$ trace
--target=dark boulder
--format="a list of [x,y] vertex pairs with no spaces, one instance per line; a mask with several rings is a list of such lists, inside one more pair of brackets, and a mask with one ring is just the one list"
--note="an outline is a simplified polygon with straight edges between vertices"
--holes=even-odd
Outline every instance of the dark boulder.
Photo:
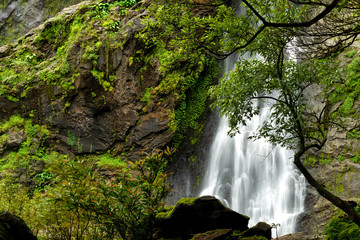
[[33,235],[33,234],[29,228],[26,224],[21,218],[17,217],[6,211],[2,211],[4,212],[0,212],[0,240],[37,240],[37,237]]
[[259,222],[254,226],[249,229],[244,233],[243,232],[242,237],[260,236],[262,236],[270,240],[271,238],[271,231],[272,227],[268,224],[264,222]]
[[159,229],[157,237],[170,238],[179,237],[183,239],[188,239],[191,234],[202,233],[210,230],[221,229],[230,229],[243,231],[248,229],[248,225],[249,217],[240,214],[226,207],[217,199],[211,196],[204,196],[204,197],[189,199],[181,199],[171,211],[167,214],[157,217],[156,228]]

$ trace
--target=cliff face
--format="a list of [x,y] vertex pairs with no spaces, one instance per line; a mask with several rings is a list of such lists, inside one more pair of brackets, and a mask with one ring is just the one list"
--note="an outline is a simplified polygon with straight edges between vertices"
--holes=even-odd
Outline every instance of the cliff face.
[[[11,45],[6,45],[0,48],[0,74],[2,83],[0,89],[0,121],[5,122],[15,115],[19,115],[49,129],[50,133],[44,142],[46,148],[65,154],[84,154],[112,152],[130,160],[138,159],[144,149],[150,150],[170,145],[172,139],[178,133],[177,139],[183,139],[179,132],[180,120],[185,118],[192,101],[199,106],[189,118],[197,121],[206,107],[206,86],[212,83],[213,76],[206,67],[198,68],[198,75],[191,78],[191,85],[181,81],[186,71],[186,60],[170,75],[176,79],[176,83],[168,82],[167,76],[161,73],[158,53],[167,51],[164,45],[160,47],[146,43],[147,26],[141,21],[148,16],[147,2],[129,10],[115,3],[102,3],[96,4],[86,1],[75,6],[65,9],[57,16],[48,20]],[[10,153],[17,150],[8,145],[8,141],[1,141],[2,159],[7,159]],[[13,136],[11,129],[0,134]],[[182,129],[187,130],[187,123],[182,123]],[[27,134],[21,138],[26,142]],[[176,110],[181,106],[181,111]],[[211,66],[200,61],[204,65]]]
[[9,43],[22,36],[32,29],[38,26],[46,20],[53,16],[64,8],[73,5],[82,1],[83,0],[57,0],[53,1],[45,0],[0,0],[0,45],[4,44]]

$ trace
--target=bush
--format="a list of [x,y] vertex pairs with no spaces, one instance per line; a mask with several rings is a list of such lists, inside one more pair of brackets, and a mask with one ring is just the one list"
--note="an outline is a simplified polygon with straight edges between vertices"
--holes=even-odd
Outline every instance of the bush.
[[[57,175],[56,179],[58,186],[51,194],[57,205],[73,214],[78,222],[85,222],[90,230],[94,225],[99,231],[91,233],[94,235],[102,233],[101,239],[112,239],[116,238],[129,239],[151,239],[153,234],[152,228],[156,215],[163,207],[162,201],[169,189],[166,180],[167,176],[164,171],[167,164],[166,157],[172,154],[172,150],[168,149],[164,151],[157,150],[144,158],[134,163],[129,163],[130,167],[124,167],[116,173],[109,179],[104,179],[93,170],[94,163],[83,160],[63,162],[54,167],[53,175]],[[89,232],[89,229],[77,229],[78,232]]]
[[[326,240],[348,240],[359,239],[360,233],[360,227],[349,219],[348,217],[344,216],[338,216],[340,217],[335,217],[331,219],[328,225],[325,230],[324,234],[326,235]],[[360,212],[360,210],[358,206],[356,211]]]

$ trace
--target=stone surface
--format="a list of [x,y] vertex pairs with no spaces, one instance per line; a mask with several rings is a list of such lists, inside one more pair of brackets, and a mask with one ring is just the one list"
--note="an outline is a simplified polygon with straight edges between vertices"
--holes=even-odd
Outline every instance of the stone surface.
[[[8,1],[4,0],[0,0],[0,46],[11,42],[20,37],[24,35],[32,29],[38,26],[42,23],[47,19],[54,16],[58,12],[64,8],[77,3],[78,3],[84,0],[54,0],[50,1],[44,0],[30,0],[26,1],[18,0],[12,0]],[[0,49],[0,57],[2,52]]]
[[175,237],[180,237],[185,239],[191,235],[189,234],[195,234],[217,229],[230,229],[243,231],[248,229],[248,224],[249,218],[229,209],[222,205],[220,201],[214,197],[210,196],[199,197],[201,198],[189,199],[183,199],[178,202],[171,213],[168,217],[158,218],[156,224],[156,228],[160,229],[158,233],[158,237],[170,238]]
[[5,240],[35,240],[37,239],[26,224],[21,218],[17,217],[6,211],[2,211],[4,212],[0,212],[0,239]]
[[170,168],[169,172],[174,172],[174,174],[169,175],[168,179],[171,184],[172,191],[167,195],[166,203],[170,205],[175,205],[177,201],[184,197],[192,197],[199,196],[201,188],[202,181],[206,172],[206,165],[208,160],[209,152],[216,130],[219,119],[219,114],[212,112],[208,109],[204,114],[204,121],[205,123],[202,135],[199,141],[196,145],[192,145],[188,142],[185,142],[181,147],[178,153],[175,161],[170,162]]

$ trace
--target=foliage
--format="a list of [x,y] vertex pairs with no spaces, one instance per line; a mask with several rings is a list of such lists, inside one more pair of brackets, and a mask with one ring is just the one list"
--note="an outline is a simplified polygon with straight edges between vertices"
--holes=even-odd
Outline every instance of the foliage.
[[51,173],[47,173],[49,172],[45,170],[45,171],[42,172],[35,175],[35,177],[34,177],[37,183],[36,190],[40,190],[44,188],[46,184],[47,185],[51,180],[52,178],[53,177]]
[[208,95],[207,90],[210,85],[214,83],[214,79],[217,74],[216,63],[214,61],[209,63],[205,62],[205,70],[201,74],[199,78],[194,85],[190,86],[186,93],[187,94],[183,93],[182,97],[182,101],[179,106],[175,111],[175,121],[177,128],[176,134],[173,139],[174,146],[178,147],[182,142],[187,131],[193,132],[196,140],[192,144],[194,145],[197,140],[196,138],[200,137],[202,132],[202,126],[200,120],[207,106]]
[[165,158],[173,153],[170,149],[163,151],[157,151],[134,163],[130,163],[130,168],[124,168],[110,179],[106,180],[99,180],[99,176],[92,171],[92,162],[80,161],[71,161],[68,163],[61,163],[57,168],[62,170],[62,172],[56,171],[57,175],[57,180],[61,184],[55,193],[56,201],[60,206],[77,215],[78,218],[84,219],[101,224],[101,230],[110,238],[116,236],[120,236],[124,239],[150,239],[152,235],[152,231],[151,227],[157,213],[162,207],[162,200],[169,189],[165,181],[166,177],[165,171],[166,163]]
[[[357,239],[360,235],[360,227],[349,219],[348,217],[344,216],[338,216],[331,219],[324,232],[325,236],[326,235],[325,239],[328,240],[346,240]],[[359,208],[357,208],[357,212],[360,214]]]
[[117,6],[120,7],[120,10],[122,14],[126,14],[128,8],[129,8],[135,5],[140,0],[121,0],[119,1],[115,1],[111,3],[103,2],[101,2],[92,6],[93,11],[95,15],[96,16],[102,18],[106,16],[110,13],[110,9],[111,9]]
[[[284,62],[281,69],[282,73],[280,76],[277,70],[276,62],[270,60],[267,62],[255,59],[239,60],[234,69],[223,78],[218,86],[213,87],[211,92],[212,96],[217,97],[216,106],[219,108],[220,112],[228,117],[232,133],[239,132],[238,124],[244,124],[255,115],[259,114],[259,108],[255,101],[258,100],[262,104],[271,104],[272,112],[268,120],[266,120],[252,138],[266,137],[272,144],[279,144],[287,148],[296,149],[298,148],[300,134],[310,144],[315,137],[322,138],[318,128],[314,126],[315,120],[310,119],[311,113],[307,112],[312,110],[306,106],[304,92],[305,88],[323,81],[328,81],[322,77],[329,73],[326,61],[310,62],[305,62],[301,65],[291,61]],[[336,72],[331,72],[332,79],[337,79]],[[301,134],[297,129],[301,127]]]
[[[96,168],[96,161],[88,156],[76,159],[70,158],[64,155],[58,155],[53,159],[49,169],[35,176],[39,184],[31,199],[28,195],[26,188],[22,186],[9,174],[3,173],[0,182],[0,210],[6,210],[24,219],[29,226],[40,239],[142,239],[152,239],[152,227],[156,214],[162,210],[163,205],[162,201],[168,190],[165,170],[168,158],[174,151],[168,148],[163,151],[158,150],[146,155],[143,159],[121,168],[111,176],[107,177],[101,176]],[[51,184],[43,184],[47,181],[51,181]]]
[[33,204],[35,203],[28,198],[26,188],[17,183],[15,179],[9,174],[2,174],[2,177],[0,181],[0,211],[6,210],[15,215],[23,218],[27,223],[31,222],[31,217],[33,214],[34,209]]

